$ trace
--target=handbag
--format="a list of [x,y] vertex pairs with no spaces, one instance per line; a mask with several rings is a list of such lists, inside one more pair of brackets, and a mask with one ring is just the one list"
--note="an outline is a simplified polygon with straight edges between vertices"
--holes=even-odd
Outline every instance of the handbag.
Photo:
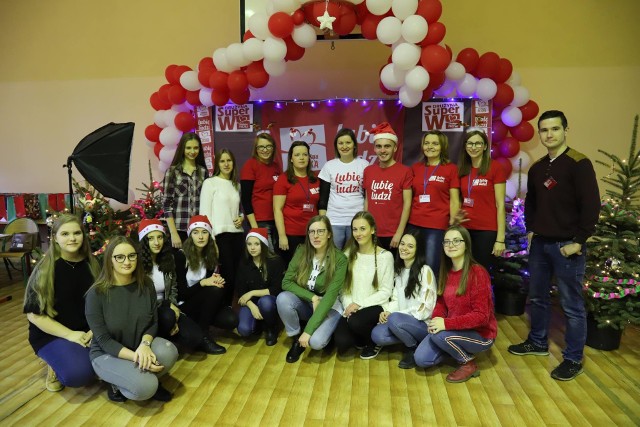
[[14,233],[11,238],[11,243],[9,248],[9,252],[30,252],[34,250],[38,245],[38,233]]

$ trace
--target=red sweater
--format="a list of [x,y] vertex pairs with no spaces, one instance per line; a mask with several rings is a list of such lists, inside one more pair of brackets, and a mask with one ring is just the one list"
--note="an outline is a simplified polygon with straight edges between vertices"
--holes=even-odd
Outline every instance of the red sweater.
[[489,273],[481,266],[477,264],[472,266],[469,272],[467,287],[465,294],[460,296],[456,295],[462,271],[449,271],[443,295],[439,295],[431,318],[443,317],[446,330],[474,330],[486,339],[495,339],[497,335],[497,323],[495,319]]

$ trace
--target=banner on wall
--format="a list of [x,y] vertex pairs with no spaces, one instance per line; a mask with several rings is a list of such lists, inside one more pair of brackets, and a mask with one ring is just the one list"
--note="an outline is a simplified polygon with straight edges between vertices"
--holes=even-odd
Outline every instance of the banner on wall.
[[309,144],[313,171],[319,171],[325,162],[335,157],[333,141],[337,132],[344,127],[354,130],[358,145],[358,156],[373,164],[376,159],[372,137],[369,130],[384,121],[389,122],[399,138],[398,150],[395,155],[396,161],[402,161],[403,133],[405,108],[393,101],[349,102],[333,101],[294,103],[279,103],[271,102],[262,104],[262,128],[266,129],[272,123],[271,132],[276,142],[278,151],[282,160],[283,169],[286,169],[288,152],[293,141],[302,140]]
[[[444,132],[456,132],[460,133],[469,127],[475,127],[483,129],[490,138],[491,112],[491,106],[490,101],[474,100],[470,102],[461,100],[444,101],[437,101],[423,102],[422,107],[422,131],[437,130]],[[465,106],[470,109],[470,114],[465,114]],[[470,121],[465,123],[465,118]]]
[[213,162],[215,146],[214,145],[214,137],[212,115],[212,109],[209,107],[200,105],[196,107],[196,113],[197,125],[196,132],[200,138],[202,143],[205,162],[210,175],[213,175],[214,166]]
[[215,132],[253,132],[253,127],[254,119],[253,104],[246,104],[240,105],[231,104],[221,107],[216,107],[215,122]]

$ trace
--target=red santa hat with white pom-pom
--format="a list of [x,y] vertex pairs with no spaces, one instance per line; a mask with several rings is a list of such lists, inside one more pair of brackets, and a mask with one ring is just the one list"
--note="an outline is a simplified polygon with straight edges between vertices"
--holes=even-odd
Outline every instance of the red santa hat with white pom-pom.
[[388,139],[393,141],[396,143],[398,142],[398,138],[395,132],[391,126],[388,122],[382,122],[374,128],[369,131],[369,133],[374,135],[373,141],[380,139]]

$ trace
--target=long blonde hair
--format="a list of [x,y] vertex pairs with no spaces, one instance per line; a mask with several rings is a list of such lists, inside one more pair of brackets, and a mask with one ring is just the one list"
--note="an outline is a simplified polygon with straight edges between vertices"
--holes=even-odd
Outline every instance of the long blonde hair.
[[42,314],[52,318],[58,314],[54,308],[55,298],[54,292],[55,266],[56,261],[61,257],[61,253],[59,245],[55,239],[57,233],[62,226],[66,224],[73,223],[77,224],[83,232],[83,242],[78,252],[88,261],[90,270],[94,278],[98,276],[100,269],[99,264],[91,252],[90,248],[89,239],[83,228],[80,218],[71,214],[61,214],[54,222],[51,230],[49,247],[44,255],[36,265],[28,281],[24,300],[27,304],[27,297],[30,290],[34,292],[38,300],[38,306]]

